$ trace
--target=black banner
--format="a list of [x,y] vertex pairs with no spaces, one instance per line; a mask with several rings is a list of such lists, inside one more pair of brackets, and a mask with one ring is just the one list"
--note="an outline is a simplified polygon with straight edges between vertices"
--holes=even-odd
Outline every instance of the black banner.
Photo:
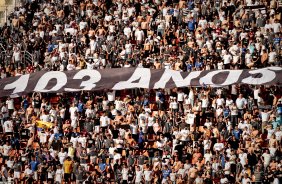
[[35,73],[2,79],[0,81],[0,97],[12,95],[12,96],[30,93],[35,91],[37,92],[52,93],[63,92],[88,91],[108,89],[117,90],[136,88],[149,88],[151,89],[180,87],[210,85],[212,87],[220,87],[235,84],[267,85],[280,85],[282,81],[282,67],[270,67],[254,70],[217,70],[203,71],[183,72],[166,69],[156,70],[145,68],[121,68],[97,70],[83,70],[67,71],[63,72],[59,71],[43,71]]

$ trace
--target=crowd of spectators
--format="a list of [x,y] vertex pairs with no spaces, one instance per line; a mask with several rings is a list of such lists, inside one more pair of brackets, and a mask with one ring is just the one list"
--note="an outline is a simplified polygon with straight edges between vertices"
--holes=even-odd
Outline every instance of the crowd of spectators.
[[[208,86],[153,90],[139,89],[112,91],[86,92],[57,94],[35,93],[17,98],[2,98],[0,105],[1,138],[0,143],[0,176],[4,183],[78,183],[169,184],[203,184],[252,183],[281,184],[282,168],[281,154],[282,118],[282,91],[280,86],[256,86],[235,84],[224,88],[212,88]],[[15,8],[5,25],[0,28],[0,63],[1,79],[44,70],[65,71],[69,70],[138,67],[157,69],[165,68],[181,71],[219,70],[226,69],[254,69],[271,66],[281,66],[281,2],[276,0],[121,0],[22,0],[22,6]],[[33,56],[31,60],[25,59],[27,52]]]

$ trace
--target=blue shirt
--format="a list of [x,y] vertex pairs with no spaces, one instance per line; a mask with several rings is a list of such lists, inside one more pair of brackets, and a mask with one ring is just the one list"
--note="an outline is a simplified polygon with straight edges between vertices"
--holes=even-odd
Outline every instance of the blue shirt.
[[233,132],[232,132],[235,137],[237,140],[240,139],[240,131],[238,130],[233,130]]
[[77,106],[78,110],[78,112],[82,112],[84,107],[84,104],[83,103],[79,103]]
[[170,175],[171,171],[168,169],[166,170],[162,170],[162,174],[164,179],[165,179]]
[[149,100],[147,99],[145,99],[143,103],[143,106],[149,106]]
[[138,139],[138,143],[140,143],[144,142],[143,137],[144,133],[142,132],[140,132],[139,135]]
[[23,105],[24,109],[27,109],[29,105],[29,104],[28,100],[24,99],[23,101]]
[[160,101],[163,102],[164,102],[164,96],[161,92],[157,92],[157,95]]
[[107,163],[101,163],[99,164],[99,168],[101,171],[105,171],[107,165],[105,164]]
[[30,163],[31,167],[31,170],[34,171],[32,172],[37,171],[39,163],[40,162],[35,161],[31,161]]
[[194,20],[190,21],[188,21],[188,28],[190,31],[194,31],[195,29],[195,24],[196,24]]
[[193,65],[191,64],[187,64],[187,71],[190,71],[188,72],[192,71]]
[[54,48],[54,45],[53,44],[49,44],[47,47],[47,51],[50,52],[52,52]]
[[203,63],[199,61],[198,60],[195,64],[196,69],[197,68],[201,68],[203,65]]
[[230,112],[231,111],[227,108],[225,109],[224,109],[223,113],[224,117],[228,117],[228,116]]
[[274,40],[274,45],[277,45],[275,44],[280,45],[281,39],[280,37],[276,37],[272,40]]

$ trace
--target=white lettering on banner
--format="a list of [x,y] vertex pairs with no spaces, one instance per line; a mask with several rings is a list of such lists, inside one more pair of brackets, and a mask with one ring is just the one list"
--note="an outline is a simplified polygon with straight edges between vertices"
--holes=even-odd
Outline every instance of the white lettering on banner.
[[[210,72],[199,80],[200,84],[204,84],[214,86],[221,86],[230,85],[234,83],[238,82],[238,80],[241,74],[242,74],[242,70],[220,70],[216,71],[212,71]],[[213,77],[218,74],[223,72],[228,72],[227,78],[225,79],[224,83],[220,84],[214,84],[212,81]]]
[[7,90],[14,89],[12,93],[12,94],[16,94],[19,93],[24,92],[28,84],[30,74],[25,74],[27,75],[23,75],[18,78],[20,79],[18,79],[12,83],[11,84],[7,84],[4,88],[4,90]]
[[82,81],[80,85],[80,87],[85,87],[82,89],[66,88],[65,87],[65,91],[75,91],[84,90],[88,91],[91,90],[96,87],[96,83],[101,80],[101,74],[96,70],[89,70],[85,69],[80,71],[74,75],[73,79],[82,79],[86,76],[87,76],[91,77],[86,81]]
[[269,67],[265,69],[268,69],[278,71],[282,70],[282,68],[281,67],[277,67],[273,66],[275,67]]
[[276,78],[276,73],[267,69],[259,69],[255,70],[249,71],[250,74],[259,74],[263,75],[259,78],[255,78],[251,76],[248,77],[242,80],[242,83],[257,85],[263,84],[269,82],[270,82]]
[[[61,89],[62,87],[66,85],[67,81],[67,77],[65,73],[64,72],[56,71],[51,71],[46,73],[42,76],[41,76],[37,83],[36,87],[35,87],[34,91],[39,92],[48,92],[57,91]],[[50,89],[44,89],[46,88],[48,84],[51,79],[56,79],[57,81],[56,85],[54,86]]]
[[172,79],[175,83],[176,87],[180,87],[189,86],[191,84],[191,80],[198,77],[201,73],[201,71],[194,71],[190,73],[189,74],[184,80],[179,71],[169,70],[171,69],[166,69],[165,71],[158,82],[155,83],[154,88],[156,89],[161,88],[165,88],[166,85],[169,80]]
[[[111,89],[116,90],[117,90],[133,88],[149,88],[151,76],[151,72],[150,69],[146,68],[136,68],[134,72],[130,78],[126,81],[119,82]],[[139,80],[139,82],[138,83],[134,83],[132,82],[136,81]]]

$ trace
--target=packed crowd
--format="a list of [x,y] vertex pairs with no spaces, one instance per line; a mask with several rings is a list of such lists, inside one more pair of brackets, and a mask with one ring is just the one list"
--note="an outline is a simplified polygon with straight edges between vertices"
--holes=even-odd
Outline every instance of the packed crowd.
[[[0,142],[0,176],[4,183],[97,183],[149,184],[153,183],[170,184],[201,184],[254,183],[277,184],[282,183],[281,139],[282,133],[282,91],[280,86],[265,86],[233,85],[217,89],[202,85],[202,87],[191,87],[175,89],[160,89],[156,90],[140,89],[113,91],[86,92],[58,94],[35,93],[17,98],[2,98],[0,104],[1,137]],[[0,28],[0,44],[1,48],[0,63],[1,79],[44,70],[66,71],[70,70],[133,67],[143,67],[155,69],[165,68],[181,71],[188,71],[232,69],[253,69],[271,66],[281,66],[281,2],[277,0],[165,0],[92,0],[22,0],[22,6],[15,8],[6,24]],[[33,57],[31,61],[25,59],[25,52],[31,53]]]

